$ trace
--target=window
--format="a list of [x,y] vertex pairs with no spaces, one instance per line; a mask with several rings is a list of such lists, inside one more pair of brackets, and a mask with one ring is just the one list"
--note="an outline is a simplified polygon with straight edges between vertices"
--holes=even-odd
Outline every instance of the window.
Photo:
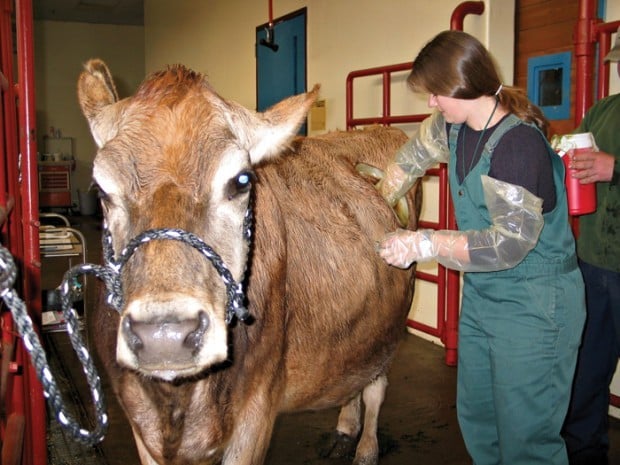
[[548,119],[553,120],[570,119],[570,86],[571,52],[557,53],[528,59],[528,76],[527,80],[528,96],[531,101],[539,106]]

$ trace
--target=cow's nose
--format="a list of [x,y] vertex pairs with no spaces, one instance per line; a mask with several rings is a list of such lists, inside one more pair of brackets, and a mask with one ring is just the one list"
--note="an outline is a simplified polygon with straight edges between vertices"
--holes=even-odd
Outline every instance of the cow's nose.
[[129,314],[122,320],[123,335],[130,349],[138,359],[141,366],[154,368],[171,367],[191,363],[193,357],[199,350],[203,343],[205,334],[209,325],[208,315],[203,311],[199,311],[196,318],[186,319],[181,321],[171,320],[160,320],[153,322],[148,322],[133,320]]

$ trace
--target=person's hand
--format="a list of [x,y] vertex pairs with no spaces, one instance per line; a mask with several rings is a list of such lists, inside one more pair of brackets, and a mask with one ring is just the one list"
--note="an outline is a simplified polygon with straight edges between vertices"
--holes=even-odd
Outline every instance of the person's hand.
[[434,246],[431,239],[432,231],[426,230],[414,231],[399,229],[386,235],[378,244],[378,254],[389,264],[401,268],[407,268],[414,262],[420,262],[427,261],[435,257]]
[[575,178],[579,179],[581,184],[586,184],[601,181],[606,182],[612,180],[615,159],[614,156],[605,152],[595,151],[579,151],[578,153],[571,149],[566,156],[570,156],[569,168],[576,170],[572,175]]
[[400,192],[407,179],[407,175],[397,163],[391,163],[386,167],[384,176],[377,184],[377,189],[382,196],[391,207],[394,207],[398,201],[400,196],[405,194]]

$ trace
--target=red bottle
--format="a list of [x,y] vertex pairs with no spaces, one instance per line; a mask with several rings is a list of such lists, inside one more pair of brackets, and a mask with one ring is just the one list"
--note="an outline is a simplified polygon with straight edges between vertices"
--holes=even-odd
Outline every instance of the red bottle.
[[573,148],[573,157],[578,157],[580,152],[588,152],[597,149],[593,135],[589,133],[582,133],[570,134],[562,136],[552,144],[558,153],[562,157],[566,170],[565,181],[569,211],[570,215],[577,216],[591,213],[595,211],[597,207],[596,202],[596,183],[581,184],[580,181],[572,176],[574,169],[569,168],[570,158],[567,152]]

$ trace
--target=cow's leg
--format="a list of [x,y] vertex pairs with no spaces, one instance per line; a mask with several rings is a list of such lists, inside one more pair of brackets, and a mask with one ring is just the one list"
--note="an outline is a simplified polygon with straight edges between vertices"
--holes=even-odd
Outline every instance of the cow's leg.
[[357,395],[348,403],[341,408],[336,429],[326,446],[321,449],[320,454],[323,457],[340,458],[352,455],[355,449],[356,440],[361,429],[361,393]]
[[246,417],[238,421],[230,441],[224,453],[221,465],[263,465],[271,438],[275,420],[274,409],[262,409],[258,408],[249,413]]
[[357,447],[353,465],[376,465],[378,461],[379,450],[377,436],[378,420],[380,409],[384,400],[388,383],[386,375],[382,375],[370,384],[364,388],[362,395],[365,408],[363,431]]
[[134,430],[133,434],[138,454],[140,459],[141,465],[159,465],[153,458],[148,451],[141,438],[139,434],[138,435]]

